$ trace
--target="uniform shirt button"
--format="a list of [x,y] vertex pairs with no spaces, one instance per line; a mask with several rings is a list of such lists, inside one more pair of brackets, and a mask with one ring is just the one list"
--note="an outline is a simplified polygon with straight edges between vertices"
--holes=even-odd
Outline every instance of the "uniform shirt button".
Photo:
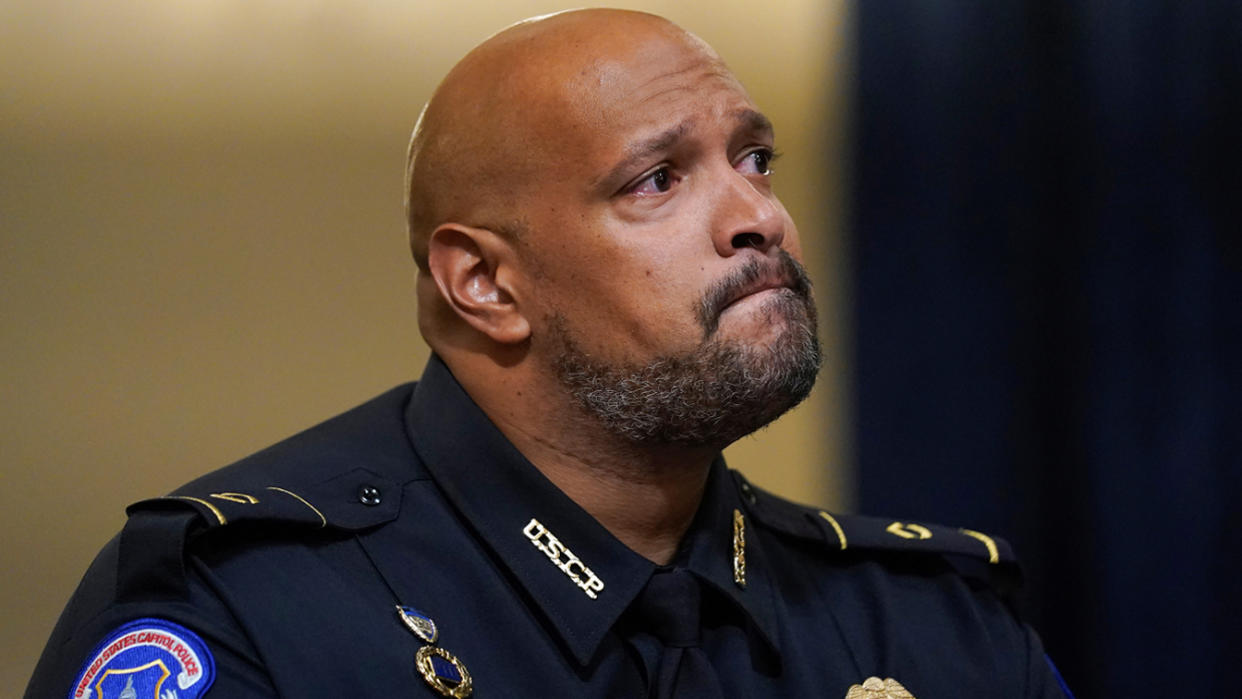
[[360,503],[369,506],[375,506],[380,504],[382,500],[381,493],[378,488],[370,485],[363,485],[359,488],[358,495],[358,499]]
[[748,483],[743,482],[740,486],[742,493],[748,504],[753,505],[756,503],[757,497],[752,488]]

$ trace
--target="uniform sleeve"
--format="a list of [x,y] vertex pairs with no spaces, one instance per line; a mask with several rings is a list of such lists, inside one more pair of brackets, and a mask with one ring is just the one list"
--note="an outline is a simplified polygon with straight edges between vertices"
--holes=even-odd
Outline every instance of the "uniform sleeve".
[[1038,636],[1032,629],[1026,627],[1028,650],[1028,696],[1034,699],[1075,699],[1050,658],[1046,653]]
[[105,546],[88,571],[59,619],[36,667],[25,694],[26,699],[59,699],[81,696],[82,680],[92,659],[98,658],[104,642],[136,620],[150,620],[150,624],[181,630],[177,634],[200,640],[208,658],[199,662],[212,670],[205,693],[195,690],[193,695],[203,699],[276,697],[277,693],[261,658],[233,615],[191,566],[172,574],[183,575],[182,593],[177,600],[155,594],[154,599],[143,599],[142,593],[118,596],[119,553],[119,537]]

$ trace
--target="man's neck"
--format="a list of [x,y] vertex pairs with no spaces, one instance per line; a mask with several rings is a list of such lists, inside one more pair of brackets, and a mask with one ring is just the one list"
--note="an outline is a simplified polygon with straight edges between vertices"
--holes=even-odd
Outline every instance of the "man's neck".
[[502,373],[487,371],[486,361],[474,367],[464,366],[455,376],[483,411],[518,450],[555,485],[630,549],[659,564],[671,562],[700,505],[712,462],[719,454],[718,448],[637,444],[613,434],[544,377],[528,374],[513,366]]
[[651,447],[628,444],[605,432],[597,425],[572,425],[572,421],[561,422],[561,429],[535,431],[511,421],[493,419],[497,426],[523,455],[555,485],[631,549],[658,564],[666,564],[672,560],[699,507],[711,465],[719,452],[713,448]]

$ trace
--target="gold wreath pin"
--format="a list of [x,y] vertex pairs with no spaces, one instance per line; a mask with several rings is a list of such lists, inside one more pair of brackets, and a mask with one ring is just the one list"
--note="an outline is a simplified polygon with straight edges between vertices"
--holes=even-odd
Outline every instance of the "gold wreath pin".
[[849,689],[845,699],[917,699],[894,679],[890,678],[882,680],[877,677],[870,677],[860,685],[852,685]]

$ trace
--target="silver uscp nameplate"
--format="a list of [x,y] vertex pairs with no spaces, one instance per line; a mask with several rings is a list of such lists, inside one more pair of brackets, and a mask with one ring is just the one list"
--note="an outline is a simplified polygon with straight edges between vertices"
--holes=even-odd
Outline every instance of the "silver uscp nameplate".
[[597,594],[604,589],[604,582],[542,524],[533,517],[523,530],[527,538],[538,548],[591,599],[597,599]]

